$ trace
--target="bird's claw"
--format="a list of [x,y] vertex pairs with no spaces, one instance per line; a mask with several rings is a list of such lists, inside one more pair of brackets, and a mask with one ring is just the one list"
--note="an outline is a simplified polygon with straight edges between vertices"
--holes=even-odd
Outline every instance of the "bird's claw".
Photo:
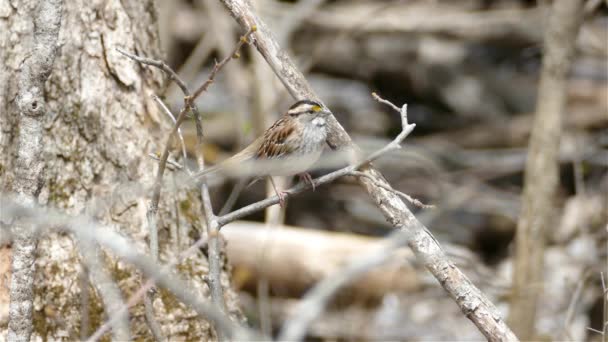
[[313,191],[315,191],[316,187],[310,174],[306,172],[298,174],[301,181],[307,183],[311,185]]
[[286,198],[288,193],[287,192],[279,191],[278,190],[277,195],[279,199],[279,204],[281,208],[285,208],[286,204]]

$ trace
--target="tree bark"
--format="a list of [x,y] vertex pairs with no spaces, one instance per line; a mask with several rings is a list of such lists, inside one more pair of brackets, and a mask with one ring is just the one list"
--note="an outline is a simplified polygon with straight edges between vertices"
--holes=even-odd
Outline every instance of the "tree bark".
[[555,207],[554,200],[559,183],[559,164],[558,155],[561,131],[561,118],[564,110],[567,75],[574,51],[574,45],[582,17],[583,0],[559,0],[553,2],[545,38],[544,54],[536,113],[532,130],[525,173],[522,207],[516,233],[513,289],[509,319],[510,324],[522,340],[535,340],[535,327],[538,298],[542,291],[545,241],[548,228],[552,225]]
[[[118,48],[161,59],[156,23],[158,15],[152,0],[94,1],[66,1],[63,8],[57,55],[49,78],[44,85],[47,115],[43,118],[40,157],[46,169],[40,185],[38,203],[59,208],[70,214],[87,214],[136,241],[140,250],[147,250],[146,197],[139,191],[131,191],[152,185],[157,164],[147,154],[160,150],[159,142],[164,141],[170,124],[149,97],[159,89],[164,79],[159,70],[142,67],[116,52]],[[70,237],[60,234],[39,237],[33,293],[33,339],[56,340],[75,340],[80,338],[80,293],[78,277],[82,270],[78,247]],[[17,143],[21,132],[13,114],[17,107],[18,80],[24,60],[30,53],[27,43],[33,29],[32,19],[24,9],[37,1],[17,6],[5,0],[0,0],[0,89],[0,184],[3,191],[12,189],[18,172]],[[168,239],[169,228],[181,220],[180,225],[202,230],[200,199],[195,192],[172,193],[167,190],[161,200],[158,221],[161,244],[160,260],[166,260],[180,253]],[[167,291],[161,290],[153,304],[165,337],[192,340],[208,340],[213,336],[210,325],[196,316],[187,306],[179,302]],[[134,268],[106,253],[105,266],[126,297],[140,286],[141,277]],[[177,266],[200,296],[208,297],[208,288],[203,279],[207,271],[207,260],[202,254]],[[91,295],[89,331],[93,331],[111,315],[98,295]],[[130,328],[134,339],[151,338],[143,318],[143,304],[130,309]],[[240,318],[235,294],[230,291],[228,273],[222,275],[228,314]],[[7,321],[0,323],[0,334],[6,334]],[[193,241],[180,241],[180,246],[188,245]],[[90,286],[96,286],[92,276]]]

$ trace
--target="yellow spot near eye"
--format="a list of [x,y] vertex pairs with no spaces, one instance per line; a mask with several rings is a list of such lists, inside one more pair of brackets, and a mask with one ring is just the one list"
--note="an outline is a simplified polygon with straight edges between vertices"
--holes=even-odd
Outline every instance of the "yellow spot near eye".
[[320,106],[316,105],[314,105],[313,107],[312,105],[312,109],[314,112],[318,112],[321,111],[322,108]]

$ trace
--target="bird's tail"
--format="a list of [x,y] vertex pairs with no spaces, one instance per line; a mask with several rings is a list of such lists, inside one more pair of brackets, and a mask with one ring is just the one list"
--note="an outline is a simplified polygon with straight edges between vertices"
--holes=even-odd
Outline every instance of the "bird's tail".
[[209,175],[218,171],[221,169],[222,163],[218,164],[208,168],[205,168],[204,170],[196,172],[193,176],[197,180],[202,178],[206,176],[207,175]]

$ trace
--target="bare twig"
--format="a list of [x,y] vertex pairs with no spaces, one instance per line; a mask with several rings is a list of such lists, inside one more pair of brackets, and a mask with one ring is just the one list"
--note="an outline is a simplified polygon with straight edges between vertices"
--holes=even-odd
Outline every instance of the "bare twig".
[[[171,119],[174,124],[176,124],[176,119],[172,112],[169,109],[162,100],[158,96],[154,95],[152,97],[162,109],[165,114]],[[179,127],[177,131],[178,137],[179,137],[182,151],[182,155],[184,166],[187,165],[187,152],[185,143],[181,129],[181,127]],[[189,172],[188,168],[185,168],[186,171]]]
[[163,61],[139,56],[130,53],[119,48],[115,48],[118,52],[131,59],[136,61],[141,64],[153,66],[161,70],[167,74],[171,80],[175,82],[180,88],[183,92],[187,92],[187,85],[181,79],[174,70]]
[[325,307],[333,295],[342,288],[366,272],[378,266],[392,257],[394,250],[405,245],[409,238],[409,233],[402,231],[395,231],[391,237],[387,238],[384,246],[362,256],[351,262],[340,271],[326,278],[322,281],[316,284],[304,297],[300,302],[295,310],[286,321],[278,337],[278,341],[298,341],[302,340],[308,327],[313,321],[313,320],[321,315]]
[[530,140],[526,165],[522,204],[515,237],[515,252],[513,284],[513,291],[510,304],[509,321],[515,332],[524,340],[535,339],[535,326],[538,299],[542,291],[543,268],[546,230],[551,226],[551,219],[553,215],[555,194],[559,186],[559,167],[558,154],[561,131],[561,117],[565,107],[567,75],[574,52],[574,46],[582,17],[583,0],[559,0],[553,2],[548,27],[545,33],[544,54],[535,117]]
[[253,33],[257,31],[257,27],[255,25],[248,28],[247,33],[241,37],[239,41],[232,51],[231,55],[227,56],[220,62],[216,63],[209,76],[206,82],[202,84],[199,88],[197,88],[191,97],[190,101],[194,100],[209,87],[211,83],[213,83],[216,75],[219,70],[223,67],[233,58],[238,58],[239,54],[238,53],[243,44],[247,43],[249,38]]
[[[198,71],[213,50],[215,40],[210,33],[205,33],[200,39],[192,51],[183,64],[182,64],[177,72],[178,75],[181,75],[182,80],[185,83],[190,83],[195,77]],[[171,83],[166,93],[168,98],[174,98],[177,90],[175,85]]]
[[[242,37],[230,56],[228,56],[218,63],[216,63],[207,80],[191,95],[186,85],[173,70],[162,61],[136,56],[119,49],[116,49],[124,55],[140,63],[153,66],[159,68],[169,74],[170,78],[177,83],[185,94],[185,103],[176,120],[172,130],[170,133],[161,155],[154,187],[153,195],[147,215],[151,214],[155,215],[158,209],[158,204],[160,199],[161,185],[164,172],[166,165],[169,152],[170,143],[177,133],[186,116],[187,111],[190,109],[195,113],[195,118],[199,116],[198,111],[193,104],[194,100],[213,83],[215,76],[238,52],[241,46],[247,42],[248,37],[256,30],[254,26]],[[202,128],[200,125],[200,118],[196,120],[197,126],[197,137],[202,139]],[[158,256],[158,247],[151,246],[151,254]],[[150,240],[154,239],[157,245],[157,239],[156,232],[151,232]]]
[[[183,165],[180,164],[172,160],[168,159],[167,162],[168,165],[177,169],[180,170],[184,169]],[[148,156],[152,159],[160,162],[160,158],[154,154],[152,153],[151,152]]]
[[231,211],[235,204],[242,191],[246,188],[247,180],[241,178],[234,186],[229,195],[227,199],[219,212],[220,216],[225,214]]
[[419,199],[414,198],[407,194],[392,188],[388,187],[381,183],[375,181],[375,179],[364,173],[359,171],[353,171],[348,174],[357,177],[365,177],[369,179],[373,182],[378,186],[388,191],[394,192],[394,193],[407,201],[412,204],[422,209],[433,209],[436,207],[433,205],[429,205],[422,203]]
[[[98,290],[108,316],[115,315],[116,317],[113,323],[112,339],[118,341],[126,341],[130,340],[129,318],[127,310],[121,313],[119,309],[123,306],[123,300],[120,289],[114,282],[112,278],[105,268],[101,259],[99,248],[89,239],[83,238],[77,234],[77,241],[79,248],[81,254],[89,276],[93,279],[93,283]],[[87,292],[90,290],[86,287],[82,289]]]
[[[232,41],[236,31],[240,29],[233,24],[231,18],[223,10],[222,5],[215,0],[198,0],[197,2],[205,11],[207,15],[208,33],[215,41],[215,47],[218,54],[222,56],[231,56],[238,57],[238,48],[235,51]],[[245,127],[247,120],[248,112],[250,108],[247,104],[249,92],[248,86],[248,82],[246,77],[247,73],[242,62],[238,60],[227,65],[225,69],[225,84],[230,91],[227,95],[230,99],[234,110],[234,124],[238,127]],[[245,144],[246,134],[236,134],[236,147],[239,151]]]
[[[173,269],[176,266],[192,255],[206,244],[206,239],[200,239],[192,245],[165,266],[169,270]],[[144,297],[145,293],[154,286],[154,282],[151,278],[131,296],[127,301],[127,303],[116,313],[123,312],[127,312],[128,309],[138,303],[141,298]],[[90,336],[88,340],[89,342],[98,340],[111,326],[117,318],[114,316],[98,328],[94,334]]]
[[[17,154],[15,164],[15,177],[10,190],[17,194],[18,201],[24,205],[33,205],[41,189],[44,164],[42,156],[43,147],[44,123],[46,114],[45,83],[51,72],[56,55],[58,34],[61,24],[63,0],[49,0],[23,4],[23,8],[32,8],[34,12],[29,14],[33,19],[34,30],[31,45],[27,50],[30,52],[20,67],[18,86],[15,102],[17,106],[15,113],[8,114],[19,118],[17,140]],[[37,241],[28,227],[22,225],[18,218],[11,221],[12,234],[14,235],[12,250],[9,317],[7,341],[29,341],[33,329],[32,318],[35,260]]]
[[566,313],[566,317],[563,325],[561,334],[563,339],[573,340],[569,328],[571,321],[573,317],[576,306],[579,300],[585,285],[589,277],[592,273],[592,269],[587,269],[582,275],[581,279],[577,281],[577,285],[573,293]]
[[608,288],[605,281],[604,272],[600,272],[601,281],[602,287],[603,312],[602,325],[602,332],[603,340],[604,342],[608,341]]
[[81,263],[82,267],[81,273],[79,275],[80,299],[80,340],[83,341],[86,339],[89,333],[90,325],[90,312],[89,308],[90,302],[90,291],[89,274],[86,265],[83,263]]
[[[167,289],[181,301],[191,307],[202,317],[209,320],[219,329],[236,340],[244,340],[261,339],[261,337],[245,328],[234,323],[214,305],[201,300],[180,277],[170,272],[174,264],[160,265],[154,260],[144,254],[137,251],[135,244],[109,227],[103,226],[83,216],[70,216],[53,209],[36,207],[32,205],[26,206],[6,196],[0,196],[0,205],[3,209],[3,214],[12,217],[20,217],[27,220],[30,234],[47,233],[56,230],[67,231],[75,234],[81,240],[86,240],[92,243],[97,243],[106,248],[123,260],[134,265],[150,280],[146,283],[147,287],[142,288],[136,293],[138,300],[142,297],[144,292],[156,283]],[[186,258],[203,245],[204,241],[199,241],[181,255]],[[100,338],[103,333],[101,329],[88,339],[92,341]],[[111,323],[116,317],[118,311],[114,313]],[[127,310],[128,306],[123,306],[122,310]],[[127,305],[132,305],[130,298]]]
[[395,105],[393,103],[378,96],[377,93],[373,92],[372,95],[372,96],[375,100],[379,102],[387,105],[397,112],[401,112],[401,109]]
[[[420,223],[396,194],[376,185],[378,182],[390,187],[382,175],[370,165],[366,165],[361,171],[373,177],[377,182],[372,182],[367,178],[360,176],[359,180],[388,221],[396,228],[409,230],[412,234],[408,243],[416,255],[456,302],[466,315],[490,341],[503,340],[516,341],[517,338],[500,317],[497,309],[448,258],[426,228]],[[258,30],[253,34],[254,44],[291,95],[298,99],[306,98],[320,100],[286,52],[282,50],[270,31],[251,9],[249,2],[242,0],[221,0],[244,30],[255,26]],[[328,119],[329,134],[327,142],[333,149],[348,149],[354,147],[351,139],[336,119],[332,115]]]
[[[205,214],[208,240],[208,251],[209,273],[207,282],[210,289],[212,300],[223,312],[225,308],[221,278],[222,267],[221,253],[221,243],[219,232],[220,227],[211,205],[211,200],[206,182],[203,180],[201,187],[201,197]],[[230,55],[226,56],[220,63],[215,65],[207,81],[198,88],[191,97],[186,96],[186,101],[193,101],[213,83],[215,76],[219,70],[233,58],[238,57],[239,50],[248,40],[250,35],[257,29],[253,26],[240,39],[232,51]],[[197,158],[199,166],[199,171],[204,170],[204,158],[200,152]],[[198,151],[202,151],[202,134],[197,134],[197,139]],[[218,340],[225,340],[222,332],[218,330]],[[200,117],[196,116],[197,124],[197,133],[200,131],[199,125]]]
[[160,325],[156,319],[154,315],[153,304],[153,295],[149,292],[154,290],[152,289],[149,290],[144,297],[144,315],[146,322],[155,341],[165,341],[166,339],[163,334]]
[[[154,316],[153,303],[153,293],[147,292],[144,301],[144,307],[145,309],[144,313],[146,322],[150,329],[152,335],[156,341],[160,341],[164,340],[161,328]],[[153,251],[153,246],[156,246],[156,252],[151,252],[153,256],[158,257],[158,244],[155,219],[149,219],[149,223],[152,228],[151,231],[154,230],[154,234],[151,233],[150,246]],[[177,120],[173,114],[159,97],[155,95],[151,96],[157,103],[168,117],[173,121],[174,125],[177,125]],[[185,166],[187,162],[187,154],[184,139],[181,131],[181,127],[177,127],[177,133],[181,144],[183,162]],[[161,62],[160,66],[170,71],[169,74],[174,81],[183,89],[185,86],[183,81],[163,62]],[[189,172],[188,167],[183,169]],[[154,236],[154,241],[152,238]]]
[[[175,72],[163,62],[135,56],[119,50],[123,54],[143,64],[154,66],[168,73],[184,93],[184,105],[177,118],[166,142],[159,164],[154,186],[153,195],[147,214],[150,234],[150,249],[153,260],[158,260],[158,240],[156,220],[161,190],[162,180],[168,157],[170,144],[179,130],[181,124],[185,119],[187,111],[191,109],[194,114],[196,125],[198,146],[202,145],[203,132],[200,114],[193,104],[195,99],[206,90],[213,82],[216,75],[232,58],[237,56],[242,45],[248,41],[248,37],[256,30],[254,26],[241,38],[230,55],[225,57],[221,62],[216,63],[207,80],[191,96],[188,88]],[[209,193],[205,182],[203,180],[201,188],[201,196],[206,217],[209,240],[209,267],[210,279],[209,284],[213,301],[220,309],[224,310],[223,292],[220,279],[221,271],[219,237],[219,227],[212,210]],[[153,319],[151,299],[147,298],[144,302],[146,310],[146,317],[152,331],[157,336],[155,332],[159,332],[160,328],[155,327],[156,323]],[[204,169],[204,160],[201,155],[197,157],[200,170]],[[222,332],[217,331],[221,340]],[[167,108],[163,106],[163,108],[173,116]]]

